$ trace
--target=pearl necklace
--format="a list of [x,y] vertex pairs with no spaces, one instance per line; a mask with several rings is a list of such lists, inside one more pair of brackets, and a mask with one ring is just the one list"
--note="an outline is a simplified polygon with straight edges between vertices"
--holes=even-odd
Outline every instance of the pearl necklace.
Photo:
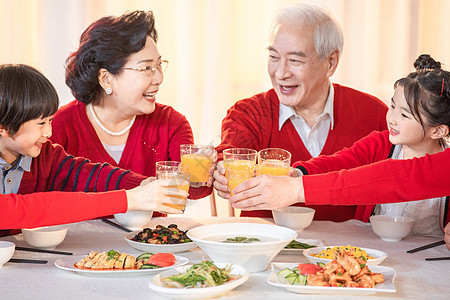
[[136,116],[133,117],[128,125],[122,130],[118,132],[114,132],[109,130],[101,123],[96,114],[93,108],[93,107],[92,103],[89,103],[88,106],[90,113],[96,124],[106,133],[112,136],[121,136],[128,132],[130,130],[134,123]]

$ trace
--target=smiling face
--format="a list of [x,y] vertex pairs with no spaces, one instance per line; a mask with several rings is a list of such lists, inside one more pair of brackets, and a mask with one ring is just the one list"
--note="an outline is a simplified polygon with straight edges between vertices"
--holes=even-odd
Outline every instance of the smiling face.
[[[155,108],[156,95],[163,80],[163,74],[161,70],[156,70],[152,76],[148,76],[145,71],[141,71],[125,69],[117,75],[109,74],[109,84],[113,91],[112,95],[108,96],[107,105],[111,105],[121,111],[130,115],[134,115],[149,114],[153,112]],[[133,68],[154,67],[161,63],[161,57],[155,43],[151,37],[147,37],[145,47],[141,50],[129,56],[127,63],[123,66],[126,68]]]
[[399,85],[395,90],[387,115],[386,114],[387,123],[389,130],[389,139],[391,143],[396,145],[399,144],[409,148],[420,148],[421,145],[426,143],[429,138],[429,134],[428,130],[424,129],[417,119],[415,119],[406,101],[403,87]]
[[20,128],[15,135],[11,136],[8,133],[5,129],[1,129],[0,148],[0,156],[6,161],[11,164],[22,155],[36,157],[40,154],[43,145],[52,134],[51,124],[53,119],[53,115],[48,117],[31,120],[22,124]]
[[328,95],[329,85],[329,77],[334,74],[338,61],[339,55],[336,50],[328,57],[324,59],[320,59],[315,49],[314,40],[314,29],[311,27],[280,24],[275,29],[272,35],[269,48],[269,53],[268,70],[273,87],[281,103],[294,108],[297,112],[304,108],[310,108],[321,102],[320,105],[323,106]]

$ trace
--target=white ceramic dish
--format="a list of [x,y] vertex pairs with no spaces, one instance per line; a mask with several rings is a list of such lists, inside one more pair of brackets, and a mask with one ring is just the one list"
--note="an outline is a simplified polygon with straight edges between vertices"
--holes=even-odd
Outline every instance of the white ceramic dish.
[[[298,236],[294,230],[285,227],[267,224],[247,223],[220,223],[222,224],[207,225],[201,226],[191,229],[187,232],[187,236],[192,240],[209,256],[211,260],[217,263],[221,262],[230,263],[241,266],[251,273],[265,271],[274,257],[291,241]],[[229,238],[234,238],[236,237],[258,238],[261,241],[246,243],[228,243],[223,241]]]
[[[189,262],[189,259],[179,256],[175,256],[177,262],[172,266],[155,269],[129,270],[109,270],[101,271],[81,269],[75,268],[74,264],[88,255],[84,255],[82,256],[75,256],[60,258],[55,261],[55,266],[61,269],[69,271],[78,273],[83,275],[96,276],[133,276],[150,275],[154,274],[170,269],[183,266]],[[137,257],[139,254],[133,256]]]
[[315,210],[311,208],[307,207],[291,206],[272,210],[273,217],[276,224],[282,226],[290,228],[296,231],[302,231],[311,225],[313,218],[315,214]]
[[378,215],[370,216],[370,223],[375,234],[377,234],[382,240],[390,242],[395,242],[399,241],[408,235],[412,229],[414,223],[414,219],[409,217],[399,216]]
[[[149,287],[160,295],[172,299],[198,299],[209,298],[218,296],[235,288],[244,283],[249,278],[249,274],[242,266],[232,265],[231,274],[241,275],[242,277],[215,287],[197,288],[188,288],[180,289],[163,287],[160,279],[185,272],[191,265],[169,270],[156,275],[153,278],[149,283]],[[232,264],[220,263],[215,264],[220,268],[222,268]]]
[[[310,254],[316,254],[320,252],[325,249],[334,247],[336,246],[325,246],[323,247],[319,247],[307,249],[303,251],[303,254],[310,262],[315,264],[319,262],[325,263],[325,264],[331,261],[331,259],[327,259],[315,257]],[[370,256],[374,257],[374,259],[368,259],[367,264],[373,266],[381,264],[387,257],[386,253],[381,251],[367,248],[363,248],[359,248],[363,250]]]
[[122,213],[114,214],[114,217],[117,222],[123,226],[131,230],[139,230],[141,229],[151,220],[153,213],[152,211],[134,211],[130,210],[125,213]]
[[143,252],[158,253],[162,252],[167,253],[174,253],[185,252],[198,246],[193,242],[177,244],[151,244],[140,242],[130,240],[137,234],[142,231],[135,231],[125,234],[124,237],[125,241],[132,247]]
[[[307,239],[295,238],[294,240],[299,242],[304,243],[311,245],[316,245],[314,246],[320,247],[324,246],[324,244],[322,240]],[[279,254],[285,255],[286,254],[301,254],[307,249],[291,249],[283,248],[283,249]]]
[[68,225],[56,225],[54,226],[50,226],[34,228],[26,229],[25,228],[21,229],[23,236],[25,242],[31,246],[37,248],[51,250],[62,243],[65,238],[68,229]]
[[11,242],[7,241],[0,241],[0,268],[2,268],[4,264],[10,260],[14,253],[15,249],[15,244]]
[[389,267],[379,266],[370,266],[371,271],[383,274],[385,280],[382,284],[378,284],[373,288],[361,288],[339,287],[326,287],[305,285],[305,286],[285,284],[279,282],[277,274],[280,270],[286,267],[289,268],[293,268],[297,266],[297,263],[271,263],[272,270],[267,282],[272,285],[283,288],[291,292],[309,294],[336,294],[359,295],[368,295],[382,292],[395,293],[396,289],[394,285],[394,281],[396,274],[395,270]]

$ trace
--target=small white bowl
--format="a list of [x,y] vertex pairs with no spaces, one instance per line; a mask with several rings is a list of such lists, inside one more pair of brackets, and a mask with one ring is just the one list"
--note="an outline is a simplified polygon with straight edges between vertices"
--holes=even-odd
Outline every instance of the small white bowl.
[[68,225],[57,225],[55,226],[51,226],[43,227],[28,229],[21,229],[25,242],[31,246],[37,248],[50,250],[61,244],[65,237],[68,229]]
[[370,222],[374,233],[378,235],[382,240],[392,242],[399,241],[410,233],[414,223],[414,219],[409,217],[399,216],[378,215],[370,216]]
[[10,260],[14,253],[15,249],[15,244],[11,242],[7,241],[0,241],[0,268],[2,268],[4,264]]
[[125,213],[121,213],[115,214],[114,215],[115,220],[125,227],[130,229],[131,230],[135,231],[143,229],[146,224],[151,220],[153,212],[151,211],[134,211],[130,210]]
[[[205,225],[191,229],[187,232],[187,236],[192,240],[216,263],[229,263],[239,265],[243,267],[251,273],[260,272],[266,270],[273,258],[290,242],[297,237],[297,233],[291,229],[280,226],[267,224],[249,223],[223,223],[221,224]],[[233,243],[221,242],[229,238],[234,238],[236,237],[258,238],[261,241],[246,243]]]
[[315,213],[314,209],[306,207],[292,206],[281,208],[272,210],[273,217],[276,224],[282,226],[290,228],[297,231],[302,231],[309,226],[312,222]]

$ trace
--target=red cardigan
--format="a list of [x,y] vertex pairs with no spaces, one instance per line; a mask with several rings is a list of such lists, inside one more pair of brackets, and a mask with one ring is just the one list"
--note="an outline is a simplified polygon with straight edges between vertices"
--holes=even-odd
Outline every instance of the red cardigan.
[[112,214],[117,213],[126,212],[127,208],[127,198],[124,190],[105,193],[92,193],[76,192],[72,193],[62,192],[56,192],[36,193],[25,195],[12,194],[4,195],[0,195],[0,201],[2,201],[2,215],[0,219],[0,236],[1,234],[1,229],[14,228],[32,228],[36,227],[56,225],[81,221]]
[[[228,148],[243,147],[259,150],[272,147],[283,148],[292,154],[291,162],[306,160],[312,158],[290,120],[288,120],[279,131],[279,100],[274,90],[272,89],[264,93],[258,94],[250,98],[239,101],[229,109],[227,114],[222,123],[222,143],[216,148],[219,153]],[[334,128],[329,133],[321,154],[328,155],[351,145],[374,130],[386,130],[386,117],[387,107],[383,102],[372,96],[353,89],[333,83],[335,93],[334,98]],[[356,206],[313,206],[307,205],[316,209],[315,220],[323,220],[344,221],[355,217]],[[241,216],[272,217],[271,211],[242,211]]]
[[[155,111],[150,114],[137,116],[129,134],[120,162],[116,163],[103,146],[86,114],[86,104],[75,100],[64,106],[60,107],[55,116],[52,124],[53,130],[52,141],[63,146],[67,153],[77,156],[85,157],[94,162],[103,162],[147,176],[155,176],[155,163],[159,161],[180,161],[180,145],[194,143],[192,130],[186,118],[171,107],[156,103]],[[207,196],[213,189],[203,188],[190,188],[189,193],[191,199],[197,199]],[[159,216],[156,211],[153,216]]]
[[[314,158],[306,162],[298,162],[293,165],[309,175],[303,177],[306,204],[313,204],[352,205],[359,204],[355,218],[368,222],[374,208],[375,204],[400,202],[440,197],[450,194],[450,168],[448,167],[450,158],[450,148],[440,153],[410,160],[394,160],[390,159],[393,146],[390,142],[388,130],[381,132],[374,132],[357,142],[351,147],[338,152],[333,155]],[[444,225],[450,221],[449,197],[446,202],[447,211],[444,217]]]

